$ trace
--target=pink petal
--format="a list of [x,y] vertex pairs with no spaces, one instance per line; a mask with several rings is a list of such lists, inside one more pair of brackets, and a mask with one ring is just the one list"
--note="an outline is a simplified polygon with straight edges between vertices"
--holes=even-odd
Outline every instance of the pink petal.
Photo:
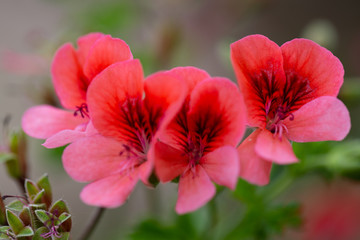
[[158,141],[154,145],[154,149],[155,167],[156,173],[159,178],[161,182],[167,182],[172,180],[177,177],[185,171],[188,165],[187,157],[185,153],[166,144],[162,142]]
[[77,52],[78,56],[78,59],[81,66],[84,66],[89,53],[91,48],[96,41],[105,35],[101,33],[90,33],[88,34],[83,36],[79,38],[78,38],[77,42],[78,48]]
[[201,136],[204,135],[208,137],[205,141],[209,142],[212,150],[224,145],[237,146],[243,136],[245,129],[245,107],[242,96],[234,83],[225,78],[212,78],[201,82],[196,86],[191,94],[188,115],[189,130],[195,132]]
[[178,76],[183,82],[187,84],[188,88],[188,93],[190,94],[196,85],[200,82],[208,78],[210,78],[210,75],[205,71],[204,70],[189,66],[190,67],[177,67],[170,70],[169,72]]
[[180,179],[179,184],[178,195],[178,199],[176,205],[176,211],[178,214],[182,214],[194,211],[206,204],[215,194],[216,190],[213,184],[203,168],[199,164],[192,170],[188,170]]
[[237,149],[239,157],[240,165],[240,172],[239,176],[249,182],[253,184],[260,185],[260,186],[268,184],[269,182],[272,163],[260,157],[255,151],[255,145],[259,134],[262,130],[258,129],[245,139]]
[[92,46],[90,50],[86,61],[84,67],[84,73],[87,78],[91,80],[92,79],[103,70],[110,65],[114,63],[128,60],[132,59],[132,54],[128,45],[121,39],[113,38],[109,35],[106,35],[95,42]]
[[237,183],[239,172],[239,161],[237,152],[235,148],[230,146],[225,146],[220,148],[219,148],[214,151],[207,154],[199,161],[201,165],[212,180],[218,184],[226,186],[232,189],[235,189]]
[[290,121],[290,118],[285,119],[284,122],[288,129],[288,139],[298,142],[304,142],[321,141],[334,140],[339,141],[345,138],[349,132],[351,125],[349,112],[344,104],[338,99],[334,97],[324,96],[325,97],[320,97],[304,105],[294,113],[294,119]]
[[115,174],[91,183],[85,187],[82,191],[80,195],[82,201],[89,205],[104,207],[109,208],[114,208],[123,205],[134,188],[138,180],[135,173],[134,173],[130,175],[125,175]]
[[292,149],[292,147],[288,139],[284,135],[280,138],[267,130],[262,130],[259,134],[256,141],[255,148],[255,152],[261,157],[269,161],[274,162],[280,164],[289,164],[294,163],[298,161]]
[[82,103],[86,103],[86,92],[88,84],[86,79],[83,75],[82,69],[78,62],[77,55],[76,51],[69,42],[58,49],[54,57],[51,68],[52,78],[55,90],[59,98],[62,105],[66,108],[75,110],[76,106],[80,106]]
[[184,101],[186,94],[187,89],[186,85],[172,74],[165,72],[159,72],[154,74],[153,74],[145,79],[144,88],[145,93],[144,106],[148,113],[148,117],[152,126],[152,130],[158,130],[164,128],[174,117],[177,113],[181,107]]
[[61,131],[46,139],[46,140],[42,145],[47,148],[55,148],[66,145],[79,139],[86,136],[85,132],[84,131],[74,130],[63,130]]
[[143,71],[139,60],[131,60],[127,61],[121,62],[112,65],[107,68],[95,78],[89,88],[87,98],[89,110],[93,125],[102,135],[114,137],[121,141],[129,138],[129,132],[124,130],[134,131],[134,127],[130,126],[127,117],[137,117],[132,114],[137,114],[137,112],[124,114],[122,106],[129,104],[136,101],[141,101],[143,94]]
[[[281,89],[285,81],[285,77],[283,69],[283,62],[282,53],[280,47],[266,37],[261,35],[250,35],[239,40],[231,44],[231,61],[237,77],[241,92],[243,93],[247,109],[248,122],[250,126],[264,128],[266,124],[265,112],[263,98],[271,94],[277,90]],[[268,88],[274,89],[269,94]]]
[[126,169],[123,168],[124,157],[119,154],[123,148],[123,144],[110,138],[107,138],[100,135],[94,135],[90,137],[85,137],[78,140],[69,145],[64,151],[62,156],[64,168],[71,177],[77,181],[91,181],[103,178]]
[[89,120],[79,117],[74,117],[73,113],[66,111],[47,105],[40,105],[31,108],[27,110],[24,114],[22,118],[22,127],[25,132],[32,137],[43,139],[48,138],[57,133],[63,130],[70,129],[75,129],[79,125],[87,122]]
[[304,39],[295,39],[288,42],[281,46],[284,60],[284,69],[287,76],[291,76],[300,79],[305,79],[309,81],[309,85],[313,92],[311,94],[312,97],[325,96],[337,96],[340,88],[343,82],[344,70],[342,65],[338,58],[335,57],[331,52],[310,40]]

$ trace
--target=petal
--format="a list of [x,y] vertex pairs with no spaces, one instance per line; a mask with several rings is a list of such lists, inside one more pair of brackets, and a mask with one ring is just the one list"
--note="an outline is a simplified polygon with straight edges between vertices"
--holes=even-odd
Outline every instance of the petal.
[[25,132],[32,137],[43,139],[48,138],[57,133],[63,130],[70,129],[75,129],[79,125],[87,122],[88,120],[84,118],[74,116],[73,113],[66,111],[47,105],[40,105],[31,108],[27,110],[24,114],[22,118],[22,127]]
[[99,39],[105,35],[101,33],[90,33],[88,34],[83,36],[79,38],[78,38],[77,42],[78,48],[77,52],[78,56],[78,59],[81,66],[84,66],[90,50],[94,43]]
[[338,99],[334,97],[324,96],[325,97],[320,97],[302,106],[300,109],[293,113],[293,121],[289,118],[285,119],[284,122],[288,129],[288,138],[293,141],[300,142],[325,141],[332,140],[340,141],[346,137],[350,130],[351,125],[349,112],[344,104]]
[[266,118],[265,107],[266,101],[276,98],[280,93],[279,91],[282,87],[285,81],[285,76],[283,70],[283,60],[281,50],[279,46],[264,36],[260,35],[252,35],[243,38],[231,44],[231,60],[241,91],[244,95],[244,99],[247,107],[248,124],[251,126],[264,128],[266,124]]
[[210,78],[210,75],[205,71],[201,69],[189,66],[190,67],[178,67],[174,68],[169,71],[170,73],[175,74],[180,78],[187,84],[188,88],[188,93],[190,94],[195,86],[200,82],[208,78]]
[[187,157],[184,152],[170,146],[158,140],[154,145],[155,170],[157,175],[161,182],[167,182],[172,180],[177,177],[181,174],[184,173],[188,165]]
[[331,52],[310,40],[304,39],[295,39],[288,42],[281,46],[284,60],[284,69],[287,76],[296,77],[298,80],[305,79],[309,82],[309,86],[312,90],[311,97],[326,96],[337,96],[340,88],[343,82],[344,70],[342,65],[338,58],[335,57]]
[[259,134],[262,130],[258,129],[245,139],[237,149],[239,157],[240,165],[240,172],[239,176],[249,182],[258,185],[262,186],[268,184],[269,182],[272,163],[260,157],[255,151],[255,145],[257,138]]
[[269,161],[280,164],[289,164],[297,162],[298,160],[293,152],[291,144],[285,136],[280,137],[276,136],[267,130],[262,130],[259,134],[256,141],[255,148],[255,152],[261,157]]
[[226,146],[219,148],[214,151],[207,154],[199,161],[201,165],[212,180],[218,184],[226,186],[234,190],[238,179],[239,171],[239,161],[237,152],[235,148],[230,146]]
[[181,81],[173,74],[166,72],[159,72],[150,76],[145,79],[144,88],[145,94],[144,105],[146,110],[147,110],[149,122],[153,131],[153,134],[155,134],[156,130],[164,128],[174,117],[177,113],[181,107],[184,101],[187,89],[185,84]]
[[67,43],[60,47],[55,54],[52,64],[51,68],[52,78],[55,90],[59,98],[61,103],[65,108],[72,109],[76,109],[76,106],[80,106],[82,103],[86,103],[86,91],[88,86],[86,78],[83,75],[82,69],[78,62],[77,55],[76,51],[70,43]]
[[64,168],[71,177],[77,181],[91,181],[100,179],[123,170],[123,162],[124,158],[119,154],[123,148],[123,144],[110,138],[107,138],[100,135],[94,135],[94,136],[82,138],[68,146],[64,151],[62,157]]
[[42,145],[47,148],[55,148],[66,145],[79,139],[86,136],[85,132],[84,131],[74,130],[63,130],[61,131],[46,139],[46,140]]
[[138,180],[135,172],[133,175],[127,175],[123,176],[119,174],[112,175],[108,177],[99,180],[91,183],[85,187],[82,191],[80,195],[82,201],[89,205],[104,207],[109,208],[114,208],[123,205],[134,188]]
[[143,89],[143,71],[140,62],[137,60],[131,60],[117,63],[107,68],[95,78],[89,88],[87,98],[89,110],[93,125],[102,135],[114,137],[121,141],[130,137],[134,137],[136,138],[133,125],[136,117],[138,119],[138,105],[134,105],[142,101]]
[[176,205],[176,211],[178,214],[182,214],[194,211],[206,204],[214,196],[216,191],[215,187],[208,176],[203,168],[199,164],[192,170],[188,170],[180,179],[179,184],[178,195],[178,199]]
[[202,139],[207,142],[209,149],[215,149],[221,146],[228,145],[235,147],[240,141],[243,136],[245,129],[245,106],[243,102],[243,99],[236,85],[226,78],[213,78],[200,82],[194,89],[190,98],[188,117],[189,130],[200,136],[207,136],[206,139]]
[[84,66],[84,73],[87,78],[91,81],[94,77],[111,64],[132,59],[132,54],[128,45],[121,39],[113,38],[109,35],[106,35],[96,41],[92,46],[90,50]]

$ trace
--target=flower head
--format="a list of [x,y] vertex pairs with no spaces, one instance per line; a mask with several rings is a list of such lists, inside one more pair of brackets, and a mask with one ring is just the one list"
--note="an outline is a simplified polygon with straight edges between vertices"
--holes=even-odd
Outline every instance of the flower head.
[[348,111],[343,103],[336,98],[343,82],[344,71],[341,63],[332,53],[312,41],[304,39],[296,39],[286,43],[280,47],[266,37],[259,35],[251,35],[231,44],[231,60],[242,92],[243,92],[247,109],[247,117],[249,126],[258,128],[238,148],[241,160],[241,176],[251,182],[259,184],[267,184],[272,162],[282,164],[295,163],[297,159],[293,152],[289,140],[301,142],[332,140],[342,140],[350,130],[350,120]]
[[181,76],[188,86],[188,92],[187,97],[182,107],[176,116],[159,136],[158,140],[155,145],[155,168],[160,181],[167,182],[179,176],[178,200],[176,206],[176,212],[183,213],[196,210],[210,200],[215,195],[215,188],[212,181],[233,189],[236,185],[238,174],[238,159],[235,147],[242,138],[245,127],[245,120],[243,100],[235,84],[224,78],[212,78],[204,71],[191,67],[177,68],[170,71]]
[[172,74],[163,72],[156,73],[143,80],[143,71],[139,60],[130,60],[114,64],[106,69],[95,78],[88,91],[88,105],[91,118],[94,126],[97,130],[98,134],[83,138],[69,145],[65,150],[63,156],[64,168],[71,177],[79,181],[90,181],[91,183],[85,187],[81,193],[82,200],[87,204],[106,207],[117,207],[124,203],[139,179],[148,185],[148,179],[153,167],[153,143],[159,133],[179,109],[184,99],[185,89],[181,81]]
[[110,65],[117,62],[132,59],[132,55],[128,46],[123,40],[114,38],[108,35],[104,35],[100,33],[93,33],[80,37],[77,42],[79,49],[76,49],[69,43],[65,44],[57,50],[51,68],[52,78],[56,94],[57,94],[62,105],[66,110],[59,109],[51,106],[45,105],[36,106],[29,109],[25,112],[22,121],[22,126],[25,132],[34,138],[47,139],[43,146],[51,148],[61,146],[73,141],[78,138],[84,136],[85,132],[92,133],[94,130],[91,124],[88,124],[90,120],[86,97],[87,90],[94,77],[104,69]]

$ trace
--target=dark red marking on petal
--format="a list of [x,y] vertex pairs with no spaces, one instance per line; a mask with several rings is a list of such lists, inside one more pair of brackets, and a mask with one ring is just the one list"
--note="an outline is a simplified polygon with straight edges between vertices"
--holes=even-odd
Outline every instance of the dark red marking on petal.
[[86,103],[82,103],[80,106],[76,106],[76,110],[74,111],[74,115],[75,117],[79,115],[79,113],[82,118],[88,117],[89,119],[89,114],[88,107]]

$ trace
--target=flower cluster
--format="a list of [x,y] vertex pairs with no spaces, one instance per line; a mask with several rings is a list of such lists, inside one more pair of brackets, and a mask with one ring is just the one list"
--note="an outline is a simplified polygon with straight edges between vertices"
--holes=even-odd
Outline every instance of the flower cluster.
[[[141,62],[133,58],[130,49],[124,41],[99,33],[92,33],[78,39],[78,50],[68,43],[64,45],[57,51],[52,64],[52,77],[55,90],[65,110],[46,105],[31,107],[23,116],[22,125],[25,132],[31,136],[45,140],[44,147],[52,148],[68,144],[63,154],[63,164],[66,171],[76,181],[91,182],[81,191],[81,199],[87,204],[111,208],[120,206],[124,203],[139,180],[151,187],[150,176],[155,176],[160,182],[178,181],[178,198],[175,210],[181,214],[195,210],[207,203],[216,193],[214,183],[234,189],[239,176],[254,184],[263,185],[268,183],[272,163],[287,164],[298,161],[293,152],[290,141],[302,142],[332,140],[342,140],[350,130],[350,117],[345,105],[336,97],[342,84],[344,71],[340,62],[333,54],[310,40],[296,39],[284,44],[280,47],[266,37],[259,35],[248,36],[231,45],[231,58],[240,88],[228,79],[221,77],[211,77],[206,71],[193,67],[177,67],[170,70],[157,72],[144,78]],[[257,129],[241,143],[247,125]]]

